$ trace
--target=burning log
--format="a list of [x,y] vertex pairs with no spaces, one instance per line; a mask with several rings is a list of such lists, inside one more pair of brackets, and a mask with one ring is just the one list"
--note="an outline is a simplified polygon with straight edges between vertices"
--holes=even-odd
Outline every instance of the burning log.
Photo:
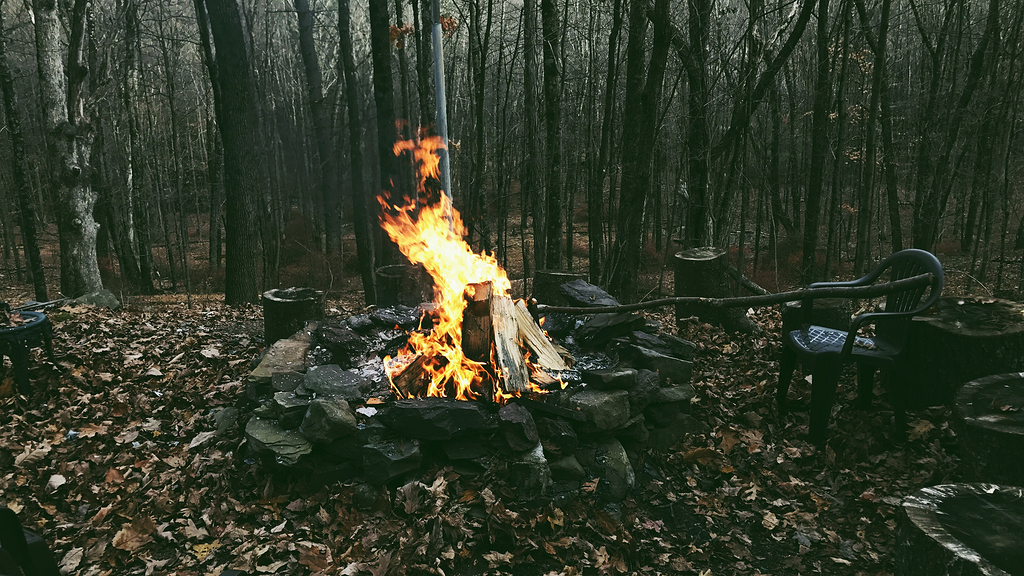
[[520,340],[532,351],[531,363],[547,370],[559,371],[568,370],[569,367],[562,356],[569,356],[568,352],[563,348],[555,346],[546,336],[541,329],[535,322],[524,302],[520,300],[514,307],[516,321]]
[[517,340],[519,331],[515,308],[510,297],[497,294],[492,294],[490,305],[495,348],[495,360],[504,384],[504,390],[508,393],[522,392],[528,389],[529,379],[529,372],[521,349]]
[[[427,357],[422,355],[418,355],[398,374],[393,376],[391,380],[393,387],[405,397],[417,397],[425,395],[430,382],[429,374],[426,370],[426,365]],[[401,358],[397,358],[389,362],[401,362]]]
[[462,346],[463,352],[468,359],[481,362],[486,362],[490,351],[491,335],[491,308],[492,286],[491,282],[468,284],[463,295],[468,303],[463,315],[462,336]]

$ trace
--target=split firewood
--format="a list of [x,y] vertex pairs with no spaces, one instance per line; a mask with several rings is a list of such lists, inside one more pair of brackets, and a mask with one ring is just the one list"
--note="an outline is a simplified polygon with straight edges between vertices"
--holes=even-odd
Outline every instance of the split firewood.
[[404,369],[401,373],[391,378],[392,385],[404,397],[417,397],[425,395],[431,379],[425,369],[427,357],[422,355],[417,355]]
[[514,305],[520,340],[528,347],[532,354],[530,359],[531,363],[548,370],[559,371],[568,370],[569,366],[563,358],[563,354],[571,360],[569,353],[563,348],[555,346],[546,336],[534,320],[524,302],[520,300]]
[[504,385],[504,390],[508,393],[522,392],[528,389],[529,373],[522,350],[519,345],[517,338],[519,332],[516,317],[515,307],[508,296],[492,293],[491,302],[491,320],[494,338],[495,352],[494,356]]
[[491,314],[490,305],[492,286],[490,282],[467,284],[464,294],[467,305],[463,315],[462,334],[462,346],[463,352],[468,359],[480,362],[486,362],[490,353],[491,335]]

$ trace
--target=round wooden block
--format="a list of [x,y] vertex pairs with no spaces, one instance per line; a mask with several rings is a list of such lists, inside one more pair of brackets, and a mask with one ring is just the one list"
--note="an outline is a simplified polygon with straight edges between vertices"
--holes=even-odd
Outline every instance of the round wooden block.
[[429,275],[421,265],[401,264],[381,267],[377,271],[377,306],[391,306],[399,304],[410,306],[416,306],[424,302],[429,302],[433,300],[433,282]]
[[1024,373],[1009,373],[985,377],[969,382],[958,391],[954,406],[955,412],[954,429],[957,433],[964,478],[970,481],[992,482],[1010,485],[1024,486]]
[[[725,297],[733,296],[726,267],[728,263],[727,252],[723,249],[708,247],[681,251],[675,255],[674,278],[674,296]],[[675,306],[677,323],[684,318],[697,316],[704,322],[720,325],[728,331],[748,333],[760,333],[760,328],[746,316],[744,308],[724,308],[714,309],[704,306],[680,304]]]
[[263,293],[262,300],[264,323],[265,345],[269,346],[278,340],[288,338],[304,327],[307,320],[318,320],[324,318],[323,303],[323,293],[310,288],[287,288],[270,290]]
[[947,404],[953,402],[957,388],[972,380],[990,375],[1024,370],[1024,304],[992,298],[944,297],[926,314],[915,317],[911,323],[903,373],[908,382],[908,404],[912,407]]
[[1024,489],[990,484],[949,484],[925,488],[906,498],[900,507],[897,526],[895,574],[905,576],[1008,576],[1024,574]]

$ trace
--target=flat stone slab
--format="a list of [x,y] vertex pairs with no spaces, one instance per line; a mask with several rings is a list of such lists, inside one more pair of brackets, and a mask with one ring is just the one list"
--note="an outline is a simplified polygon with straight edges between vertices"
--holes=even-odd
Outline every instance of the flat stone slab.
[[361,336],[351,329],[346,321],[332,320],[321,323],[316,332],[316,339],[320,346],[329,351],[334,363],[346,368],[351,368],[357,365],[369,352],[369,345]]
[[600,288],[580,279],[562,284],[559,288],[559,290],[569,303],[574,306],[594,307],[607,306],[616,306],[620,304],[608,293]]
[[287,430],[298,428],[301,423],[310,403],[310,398],[297,395],[293,392],[283,391],[274,394],[272,405],[280,426]]
[[247,422],[245,436],[251,447],[257,453],[272,456],[277,463],[283,466],[290,467],[295,466],[302,457],[312,452],[312,445],[299,430],[285,430],[275,422],[271,420],[254,417]]
[[363,466],[367,480],[383,484],[405,473],[418,469],[422,460],[422,455],[417,441],[413,440],[374,443],[363,446]]
[[493,416],[479,403],[432,397],[400,400],[393,402],[382,409],[378,417],[380,421],[406,437],[424,440],[442,441],[456,437],[495,429],[497,425]]
[[629,394],[626,390],[600,390],[586,389],[574,395],[570,401],[570,406],[584,414],[588,422],[592,424],[599,430],[609,430],[623,425],[629,418],[630,413]]
[[303,384],[304,388],[318,397],[341,398],[350,401],[363,401],[373,390],[373,381],[343,369],[337,365],[331,364],[311,367],[306,373]]
[[301,424],[301,431],[311,442],[328,443],[340,438],[354,434],[357,430],[357,422],[354,414],[345,399],[335,398],[317,398],[310,402]]
[[248,380],[257,386],[271,386],[274,374],[278,372],[306,372],[306,358],[310,345],[309,337],[296,337],[280,340],[274,343],[267,352],[258,366],[249,375]]
[[622,367],[611,368],[594,370],[584,370],[581,375],[584,383],[595,389],[620,389],[627,390],[635,386],[637,379],[637,369]]
[[632,333],[644,324],[644,317],[631,313],[618,313],[616,314],[598,314],[579,327],[575,334],[576,340],[585,346],[595,348],[603,346],[615,338]]

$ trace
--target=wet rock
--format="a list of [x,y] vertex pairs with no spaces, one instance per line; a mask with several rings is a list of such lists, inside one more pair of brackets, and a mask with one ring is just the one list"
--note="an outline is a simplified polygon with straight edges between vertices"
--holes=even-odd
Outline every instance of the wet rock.
[[650,432],[646,425],[643,413],[632,418],[616,433],[616,437],[623,443],[628,442],[637,447],[644,446],[649,440]]
[[272,403],[275,415],[279,422],[280,426],[286,430],[290,430],[299,427],[308,408],[310,402],[309,398],[298,396],[291,392],[278,392],[274,394]]
[[289,371],[287,372],[277,372],[272,375],[272,388],[276,391],[283,391],[292,392],[303,382],[304,376],[302,373]]
[[693,387],[688,384],[679,386],[660,388],[654,394],[651,402],[643,412],[650,423],[656,426],[664,426],[682,414],[689,411],[689,405],[694,393]]
[[647,445],[653,450],[659,452],[667,452],[688,433],[697,434],[706,433],[709,428],[688,414],[678,414],[677,416],[663,425],[657,426],[650,430],[650,437]]
[[353,330],[361,334],[364,334],[370,331],[375,325],[369,315],[366,314],[350,316],[346,321],[347,325]]
[[334,363],[344,368],[353,368],[369,353],[369,347],[365,340],[353,330],[349,328],[347,322],[335,319],[322,322],[315,333],[318,344],[330,352]]
[[313,366],[307,371],[302,385],[305,389],[313,393],[318,397],[342,398],[348,401],[363,401],[373,389],[373,382],[350,371],[343,370],[339,365],[333,365]]
[[420,317],[420,310],[415,307],[400,305],[396,305],[376,309],[370,315],[371,320],[380,327],[389,329],[398,326],[406,330],[416,328],[419,323]]
[[213,417],[216,424],[216,430],[217,436],[224,436],[236,423],[240,414],[239,408],[231,407],[226,407],[217,410],[213,413]]
[[548,418],[541,418],[536,421],[542,445],[546,454],[551,455],[569,455],[575,452],[579,444],[576,432],[572,425],[567,420]]
[[602,347],[614,338],[630,334],[645,323],[643,317],[632,313],[619,313],[615,314],[599,314],[593,317],[578,328],[575,334],[575,339],[583,346],[594,348]]
[[635,485],[635,474],[625,450],[620,442],[613,438],[609,438],[595,443],[596,452],[595,459],[594,474],[600,478],[598,493],[601,500],[618,502],[624,499],[627,494]]
[[368,444],[379,443],[396,439],[396,434],[391,430],[379,422],[372,420],[364,424],[357,424],[357,428],[354,434],[338,438],[327,444],[323,448],[325,452],[336,458],[354,460],[362,460],[362,447]]
[[551,336],[557,338],[563,338],[571,333],[576,327],[577,317],[572,315],[556,313],[548,313],[541,317],[541,328]]
[[581,375],[582,381],[592,388],[601,390],[614,389],[620,389],[627,390],[634,387],[637,382],[637,370],[625,367],[617,367],[612,368],[593,370],[584,370]]
[[676,384],[688,383],[692,377],[692,362],[665,355],[651,349],[619,341],[615,343],[613,347],[623,363],[632,366],[658,372],[662,382],[669,381]]
[[642,369],[637,371],[636,385],[629,389],[630,412],[630,416],[634,417],[642,413],[645,409],[654,399],[659,390],[660,382],[658,374],[652,371]]
[[301,431],[311,442],[330,443],[338,438],[354,434],[357,429],[357,424],[354,414],[346,401],[339,398],[318,398],[311,401],[301,424]]
[[628,338],[629,342],[638,346],[653,350],[661,354],[689,361],[693,358],[695,347],[693,343],[673,335],[665,333],[656,335],[647,333],[642,331],[635,331]]
[[584,414],[588,423],[592,424],[599,430],[607,430],[619,427],[629,419],[630,410],[628,392],[624,390],[609,390],[611,391],[586,389],[574,395],[570,401],[570,406]]
[[564,480],[582,480],[585,476],[585,470],[578,460],[573,454],[559,458],[550,460],[549,463],[552,479],[557,481]]
[[401,475],[419,468],[422,458],[418,442],[414,440],[401,440],[367,444],[363,448],[363,466],[367,480],[380,484],[383,484]]
[[483,457],[490,452],[490,448],[489,444],[485,438],[478,436],[472,436],[470,437],[455,438],[441,442],[441,447],[447,458],[451,460],[472,460]]
[[537,427],[532,415],[527,409],[517,403],[508,403],[498,411],[498,426],[512,450],[517,452],[530,450],[538,444],[539,439]]
[[533,449],[520,453],[511,463],[509,467],[509,481],[516,489],[521,499],[526,500],[545,494],[551,485],[551,471],[544,455],[542,446],[539,442]]
[[427,440],[439,441],[496,428],[494,418],[478,403],[431,397],[395,401],[383,408],[378,417],[385,424],[406,437]]
[[560,285],[559,290],[569,303],[573,306],[595,307],[606,306],[616,306],[620,304],[609,294],[600,288],[580,279]]
[[309,338],[305,336],[305,332],[300,332],[294,337],[277,341],[266,351],[258,366],[249,374],[248,381],[252,384],[269,388],[272,384],[273,374],[280,372],[304,372],[306,368],[306,356],[310,346]]
[[277,464],[288,467],[295,467],[301,458],[312,451],[312,444],[297,430],[286,430],[272,420],[253,417],[247,422],[245,436],[251,448],[255,453],[273,458]]
[[365,483],[359,483],[354,488],[352,502],[355,507],[360,510],[365,511],[372,509],[380,497],[381,493],[380,487]]

